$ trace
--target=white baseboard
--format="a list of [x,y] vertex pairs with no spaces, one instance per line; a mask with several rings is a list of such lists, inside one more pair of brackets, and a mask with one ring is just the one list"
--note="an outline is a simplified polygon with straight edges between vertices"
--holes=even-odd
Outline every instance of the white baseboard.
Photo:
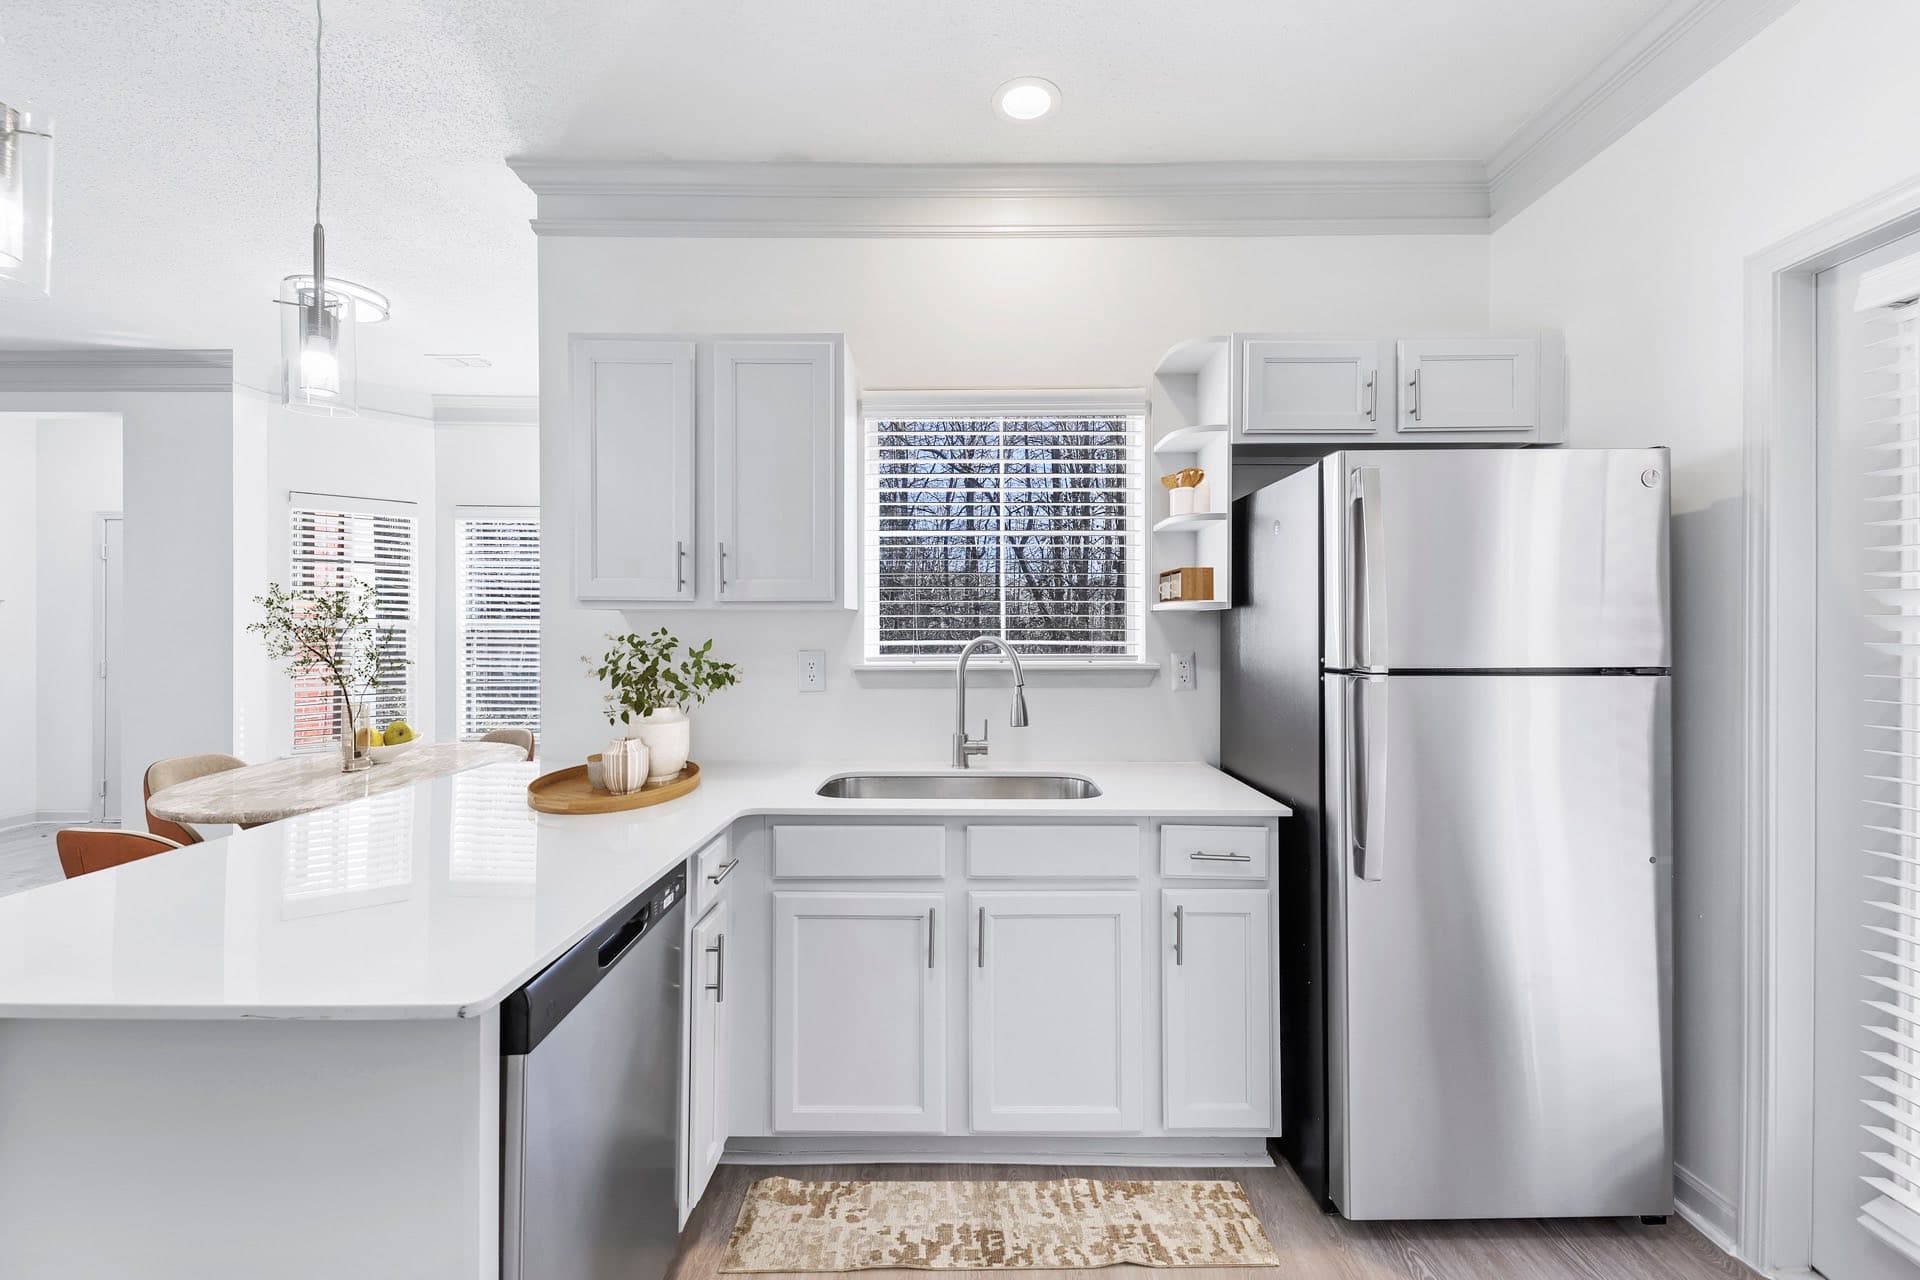
[[0,835],[40,825],[54,825],[67,826],[88,824],[92,822],[90,811],[50,810],[39,810],[0,816]]
[[723,1161],[741,1165],[926,1163],[1237,1168],[1273,1167],[1263,1138],[1091,1138],[921,1137],[893,1138],[869,1136],[840,1138],[789,1135],[774,1137],[735,1137],[728,1142]]
[[1686,1168],[1675,1165],[1675,1193],[1676,1209],[1680,1216],[1718,1248],[1732,1257],[1739,1257],[1734,1241],[1737,1230],[1737,1212],[1731,1200],[1711,1187],[1706,1182]]

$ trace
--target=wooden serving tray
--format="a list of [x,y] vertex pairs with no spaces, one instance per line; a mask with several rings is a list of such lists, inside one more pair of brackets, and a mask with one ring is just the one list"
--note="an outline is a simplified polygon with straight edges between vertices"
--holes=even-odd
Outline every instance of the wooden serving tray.
[[554,814],[579,815],[616,812],[650,806],[678,798],[694,790],[700,784],[700,767],[691,760],[676,776],[661,782],[650,782],[635,792],[619,795],[593,788],[589,782],[585,764],[542,775],[528,786],[528,805],[536,811]]

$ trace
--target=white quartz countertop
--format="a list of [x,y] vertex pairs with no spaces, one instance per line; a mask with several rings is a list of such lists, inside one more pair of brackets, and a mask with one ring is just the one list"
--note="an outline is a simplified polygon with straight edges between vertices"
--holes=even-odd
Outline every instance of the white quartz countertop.
[[658,878],[743,816],[894,817],[1269,819],[1289,814],[1287,807],[1201,763],[1084,763],[979,772],[1071,773],[1092,779],[1104,794],[1078,801],[839,800],[813,794],[824,779],[845,772],[945,771],[932,766],[703,764],[700,789],[659,807],[595,817],[540,816],[525,807],[525,785],[547,767],[537,762],[496,764],[371,797],[0,899],[0,1017],[136,1018],[417,1019],[482,1015]]

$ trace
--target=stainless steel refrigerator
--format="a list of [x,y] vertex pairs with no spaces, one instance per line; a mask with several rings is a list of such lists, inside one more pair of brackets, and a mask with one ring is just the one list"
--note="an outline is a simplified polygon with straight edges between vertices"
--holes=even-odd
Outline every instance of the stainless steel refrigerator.
[[1281,900],[1283,1121],[1276,1147],[1324,1204],[1356,1219],[1661,1216],[1672,1209],[1668,461],[1665,450],[1453,449],[1337,453],[1236,501],[1236,598],[1223,627],[1223,767],[1297,809],[1283,829]]

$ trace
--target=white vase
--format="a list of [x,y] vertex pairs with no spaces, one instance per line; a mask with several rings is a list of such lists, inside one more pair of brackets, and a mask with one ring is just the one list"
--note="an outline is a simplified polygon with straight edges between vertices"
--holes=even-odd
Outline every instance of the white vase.
[[611,741],[601,755],[601,769],[603,788],[612,794],[623,795],[639,790],[648,779],[650,755],[644,742],[638,739],[627,738]]
[[677,708],[666,708],[654,712],[629,727],[628,736],[646,742],[651,758],[649,781],[661,781],[678,775],[686,764],[690,749],[690,721],[686,712]]

